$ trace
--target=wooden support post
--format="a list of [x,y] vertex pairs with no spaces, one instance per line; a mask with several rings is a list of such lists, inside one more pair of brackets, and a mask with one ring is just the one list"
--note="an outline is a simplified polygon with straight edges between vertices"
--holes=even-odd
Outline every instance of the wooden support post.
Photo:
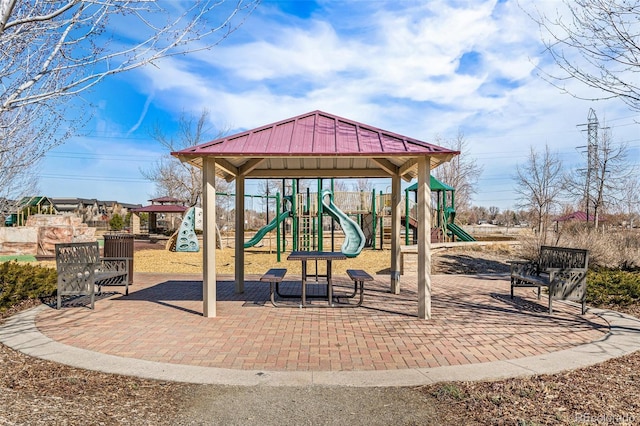
[[245,177],[240,175],[236,177],[236,196],[235,209],[236,213],[235,234],[235,293],[244,293],[244,225],[245,217],[244,213],[245,209]]
[[203,238],[203,317],[216,317],[216,287],[217,283],[216,270],[216,193],[215,182],[216,164],[214,158],[203,157],[203,205],[204,209]]
[[401,179],[397,174],[392,176],[391,213],[392,217],[391,240],[391,292],[394,294],[400,294],[400,270],[401,272],[400,261],[401,253],[400,249],[401,243],[400,244],[401,212],[402,207],[401,196]]
[[431,198],[430,189],[430,160],[429,156],[419,157],[418,165],[417,202],[418,218],[417,222],[418,230],[418,257],[417,261],[418,265],[418,317],[421,319],[431,319],[431,257],[430,248],[431,244],[430,239],[431,219],[430,202]]

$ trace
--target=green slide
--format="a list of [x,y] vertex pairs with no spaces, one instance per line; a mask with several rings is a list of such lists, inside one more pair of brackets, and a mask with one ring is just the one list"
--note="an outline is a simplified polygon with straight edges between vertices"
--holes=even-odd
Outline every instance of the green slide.
[[363,231],[357,223],[349,217],[333,203],[331,196],[332,195],[331,191],[324,189],[321,193],[323,207],[324,211],[337,221],[338,221],[345,235],[344,241],[341,247],[341,252],[348,257],[356,257],[362,250],[365,244],[365,237]]
[[451,231],[458,239],[462,241],[469,242],[476,241],[475,239],[461,228],[453,223],[448,223],[447,225],[447,229]]
[[254,246],[269,232],[276,228],[279,224],[281,222],[290,215],[290,211],[282,212],[279,217],[273,219],[270,223],[258,230],[254,236],[251,239],[244,243],[244,248],[249,248]]

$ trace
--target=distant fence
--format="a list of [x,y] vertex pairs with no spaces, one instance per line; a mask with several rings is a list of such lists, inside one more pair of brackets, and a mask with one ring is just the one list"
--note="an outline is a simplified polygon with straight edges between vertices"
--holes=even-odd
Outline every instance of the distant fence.
[[103,231],[108,231],[109,229],[109,225],[108,221],[98,220],[94,220],[96,221],[88,221],[86,222],[89,227],[97,228],[96,229],[96,230]]

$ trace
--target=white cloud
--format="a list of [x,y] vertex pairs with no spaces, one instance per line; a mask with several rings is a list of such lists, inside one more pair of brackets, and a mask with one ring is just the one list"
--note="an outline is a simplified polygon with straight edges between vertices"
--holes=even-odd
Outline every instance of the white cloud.
[[[153,67],[146,67],[133,74],[131,81],[141,93],[154,94],[154,106],[177,115],[186,110],[198,115],[203,108],[210,110],[213,123],[219,129],[248,129],[313,110],[319,109],[403,134],[430,141],[436,134],[452,139],[461,128],[470,142],[471,154],[485,165],[485,175],[507,175],[526,154],[529,146],[547,143],[568,157],[582,141],[583,136],[575,126],[585,120],[589,107],[600,108],[612,117],[629,116],[621,102],[592,103],[576,100],[540,79],[536,68],[553,66],[543,54],[537,26],[514,1],[501,2],[495,1],[456,2],[440,0],[427,2],[327,2],[309,18],[287,19],[271,5],[259,9],[236,34],[214,49],[190,56],[165,59]],[[551,11],[557,2],[523,2],[526,8],[540,7]],[[469,61],[467,73],[456,73],[465,53]],[[511,184],[507,177],[485,183],[504,187]],[[580,89],[577,83],[569,81],[572,89]],[[481,202],[491,204],[491,194]]]

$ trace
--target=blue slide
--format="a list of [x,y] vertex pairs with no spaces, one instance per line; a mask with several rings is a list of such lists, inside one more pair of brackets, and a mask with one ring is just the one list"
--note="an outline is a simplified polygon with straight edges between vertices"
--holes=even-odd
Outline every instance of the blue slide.
[[357,223],[349,217],[333,203],[330,190],[325,189],[321,193],[322,202],[324,211],[330,215],[334,219],[338,221],[345,235],[344,241],[341,247],[341,252],[348,257],[356,257],[362,250],[365,244],[365,237],[363,231]]
[[279,217],[273,219],[270,223],[259,229],[256,233],[251,239],[244,243],[244,248],[249,248],[254,246],[269,232],[276,228],[276,226],[290,215],[289,211],[281,213]]

